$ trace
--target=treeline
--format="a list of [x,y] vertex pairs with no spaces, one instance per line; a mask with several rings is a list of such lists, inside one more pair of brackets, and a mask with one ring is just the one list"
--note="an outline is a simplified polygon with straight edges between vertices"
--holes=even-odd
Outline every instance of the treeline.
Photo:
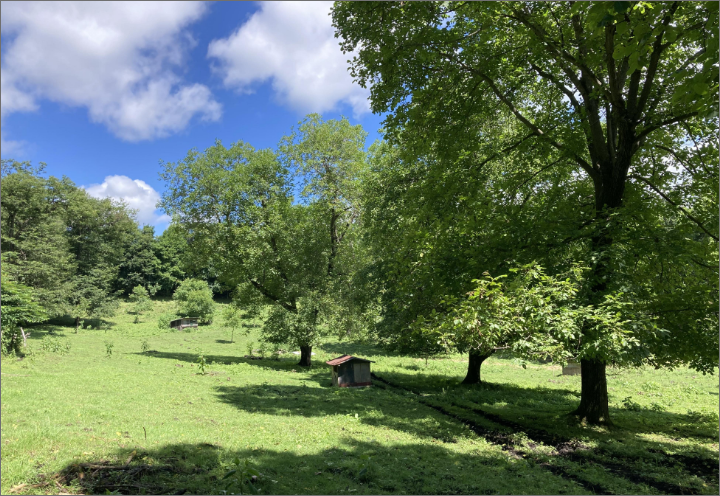
[[44,177],[44,165],[36,166],[5,159],[2,163],[2,234],[1,241],[3,310],[9,306],[9,296],[20,291],[33,297],[45,318],[71,316],[77,324],[83,319],[96,319],[111,316],[118,306],[118,298],[129,295],[136,286],[142,286],[151,294],[170,296],[185,278],[200,278],[209,282],[219,294],[226,289],[218,284],[210,268],[198,264],[191,256],[187,238],[173,225],[160,236],[155,236],[153,226],[139,226],[128,206],[116,200],[93,198],[67,178]]

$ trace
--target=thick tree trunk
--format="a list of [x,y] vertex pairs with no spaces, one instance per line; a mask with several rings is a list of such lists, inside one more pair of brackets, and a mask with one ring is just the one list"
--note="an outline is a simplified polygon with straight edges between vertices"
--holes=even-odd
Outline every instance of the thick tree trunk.
[[468,371],[466,376],[462,383],[463,384],[479,384],[481,381],[481,366],[484,361],[494,353],[494,349],[488,353],[484,354],[477,351],[470,351],[469,358]]
[[300,366],[307,366],[307,367],[311,366],[311,358],[312,346],[300,346],[301,355],[300,362],[297,364]]
[[[631,155],[624,147],[620,147],[616,164],[603,166],[603,177],[595,180],[596,218],[600,227],[591,240],[593,253],[596,260],[592,275],[591,288],[592,295],[590,303],[597,304],[601,302],[608,289],[608,284],[612,279],[610,268],[609,251],[613,243],[612,212],[621,207],[625,186],[625,179]],[[577,409],[571,413],[577,415],[593,424],[605,423],[610,425],[606,375],[606,362],[600,359],[582,359],[581,364],[581,402]],[[611,171],[621,171],[616,177]],[[592,338],[583,336],[584,341]]]
[[603,423],[607,424],[611,423],[609,418],[608,399],[606,375],[606,363],[599,360],[589,360],[583,359],[581,362],[581,401],[579,406],[572,414],[577,415],[591,423],[596,424]]
[[75,322],[75,332],[78,333],[78,331],[80,319],[79,317],[76,317]]

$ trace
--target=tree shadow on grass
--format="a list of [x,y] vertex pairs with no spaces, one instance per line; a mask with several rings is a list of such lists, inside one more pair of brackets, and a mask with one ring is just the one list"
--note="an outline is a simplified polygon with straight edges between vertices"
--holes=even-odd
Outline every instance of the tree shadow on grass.
[[452,404],[486,412],[515,431],[529,430],[544,431],[560,438],[577,438],[593,439],[602,444],[610,443],[615,448],[625,451],[662,452],[666,447],[662,441],[653,440],[649,436],[661,434],[674,439],[686,438],[704,441],[706,445],[670,446],[672,452],[687,451],[683,456],[700,459],[700,464],[717,466],[718,450],[710,446],[709,441],[717,441],[718,425],[715,417],[654,410],[637,406],[632,410],[624,408],[610,407],[610,417],[614,424],[611,429],[595,429],[584,424],[576,417],[568,414],[578,406],[579,393],[574,390],[542,387],[522,387],[511,384],[486,383],[470,386],[460,384],[456,381],[443,389],[432,386],[442,380],[440,375],[426,376],[427,382],[423,385],[423,377],[416,374],[406,374],[394,371],[380,374],[386,379],[397,385],[406,387],[435,402]]
[[[265,446],[256,446],[238,450],[230,450],[214,444],[200,443],[169,444],[154,448],[145,448],[139,444],[114,451],[104,458],[71,463],[55,474],[44,474],[36,487],[45,487],[55,493],[59,487],[89,494],[100,494],[111,491],[127,494],[353,494],[401,493],[406,494],[515,494],[528,493],[575,494],[583,490],[579,486],[521,460],[510,459],[495,452],[469,455],[453,451],[442,444],[381,444],[373,440],[362,440],[350,436],[338,439],[335,446],[307,454]],[[223,480],[224,475],[235,466],[232,461],[236,458],[261,474],[254,482],[234,481],[238,475]],[[124,463],[134,450],[135,454],[129,464]]]
[[[371,387],[361,388],[332,388],[329,375],[322,373],[316,373],[307,378],[310,380],[301,386],[280,385],[220,386],[216,388],[218,400],[243,411],[280,416],[298,416],[314,418],[337,417],[346,417],[349,427],[356,423],[374,426],[381,426],[408,433],[420,438],[450,442],[456,442],[458,438],[471,435],[461,424],[446,416],[417,402],[414,398],[398,395],[380,388]],[[317,386],[308,385],[309,382],[316,382]]]
[[[204,354],[205,359],[210,366],[211,371],[213,363],[225,365],[245,364],[270,370],[299,373],[304,374],[307,379],[325,385],[330,385],[331,368],[323,362],[314,361],[313,366],[308,368],[299,366],[297,362],[299,357],[292,355],[283,356],[279,359],[257,357],[253,359],[233,356]],[[152,353],[132,353],[136,355],[148,356],[156,358],[174,360],[181,362],[196,363],[198,357],[197,353],[170,352],[153,351]]]

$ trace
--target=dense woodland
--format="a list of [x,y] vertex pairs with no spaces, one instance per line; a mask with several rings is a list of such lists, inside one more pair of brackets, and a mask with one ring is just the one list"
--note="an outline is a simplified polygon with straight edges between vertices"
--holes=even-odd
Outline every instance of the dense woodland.
[[511,3],[342,3],[333,8],[333,21],[345,52],[354,53],[350,69],[361,85],[370,86],[373,111],[386,113],[384,140],[368,146],[362,127],[309,115],[272,149],[259,150],[242,141],[191,151],[182,160],[161,163],[166,188],[160,206],[173,217],[171,226],[158,236],[151,226],[139,226],[126,204],[93,198],[67,178],[48,177],[40,167],[5,159],[2,165],[2,331],[4,352],[20,352],[18,327],[66,315],[80,322],[112,315],[120,298],[173,295],[184,280],[204,281],[215,296],[229,298],[243,319],[264,315],[263,340],[301,349],[300,365],[311,365],[312,348],[328,336],[368,339],[405,354],[426,357],[457,351],[470,356],[466,383],[480,383],[482,362],[501,348],[526,359],[582,362],[582,396],[576,413],[592,422],[609,421],[606,365],[673,367],[687,365],[706,374],[718,367],[718,3]]

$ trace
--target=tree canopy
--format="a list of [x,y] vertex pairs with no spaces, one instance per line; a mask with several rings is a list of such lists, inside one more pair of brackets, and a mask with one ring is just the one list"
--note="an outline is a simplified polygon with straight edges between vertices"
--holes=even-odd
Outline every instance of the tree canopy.
[[[515,257],[529,263],[528,245],[538,251],[549,244],[553,271],[571,259],[590,265],[588,302],[598,304],[607,296],[630,285],[648,312],[663,313],[656,303],[662,298],[649,283],[669,251],[677,250],[680,230],[689,229],[696,233],[689,244],[704,255],[686,263],[683,276],[664,278],[675,289],[686,287],[683,278],[689,277],[706,289],[684,293],[700,320],[710,319],[688,334],[686,325],[670,328],[672,336],[648,343],[652,363],[675,364],[680,356],[704,371],[717,365],[706,350],[717,338],[708,331],[718,312],[710,310],[718,296],[708,282],[717,273],[700,266],[714,267],[717,254],[717,223],[710,209],[695,211],[696,197],[680,201],[681,191],[704,189],[716,175],[717,167],[696,168],[679,183],[677,158],[686,153],[700,156],[717,149],[712,133],[717,129],[717,5],[712,3],[576,2],[569,4],[534,2],[335,3],[332,19],[345,52],[355,52],[350,71],[360,84],[370,88],[372,110],[387,113],[385,123],[388,140],[398,148],[384,153],[406,169],[401,174],[420,194],[413,203],[420,211],[405,221],[409,236],[474,238],[469,249],[495,251],[494,262]],[[585,382],[578,414],[594,422],[608,417],[605,381],[606,357],[582,360],[583,375],[598,380]],[[472,220],[447,222],[448,212],[463,210],[467,201]],[[426,197],[430,181],[439,177],[450,191]],[[481,193],[453,185],[451,179],[482,185]],[[650,231],[664,242],[648,253]],[[559,221],[559,226],[542,233],[543,218]],[[495,214],[513,222],[504,228],[490,219]],[[717,204],[716,196],[706,190],[702,204]],[[658,199],[665,203],[661,216],[651,211]],[[478,239],[484,231],[495,240],[485,245]],[[695,359],[684,352],[674,355],[670,350],[695,349]],[[451,261],[452,247],[440,256]],[[420,273],[425,265],[419,262],[412,272]],[[706,294],[705,304],[691,294]],[[420,259],[426,252],[410,249]],[[425,189],[415,187],[418,177]],[[693,147],[687,144],[704,135]],[[666,346],[683,341],[686,346]],[[437,267],[426,265],[436,275]]]
[[[218,142],[202,154],[192,149],[185,159],[177,163],[164,163],[162,175],[168,186],[161,205],[188,234],[194,255],[216,269],[222,283],[235,288],[236,297],[247,311],[257,313],[266,303],[271,305],[263,330],[265,340],[301,347],[301,364],[310,365],[311,348],[328,329],[327,322],[342,320],[346,312],[336,302],[347,286],[343,282],[354,272],[353,242],[359,213],[357,179],[364,164],[364,133],[360,126],[351,126],[346,119],[325,122],[317,115],[309,115],[292,133],[281,140],[277,153],[271,150],[257,150],[240,141],[227,148]],[[298,200],[292,195],[300,192]]]

